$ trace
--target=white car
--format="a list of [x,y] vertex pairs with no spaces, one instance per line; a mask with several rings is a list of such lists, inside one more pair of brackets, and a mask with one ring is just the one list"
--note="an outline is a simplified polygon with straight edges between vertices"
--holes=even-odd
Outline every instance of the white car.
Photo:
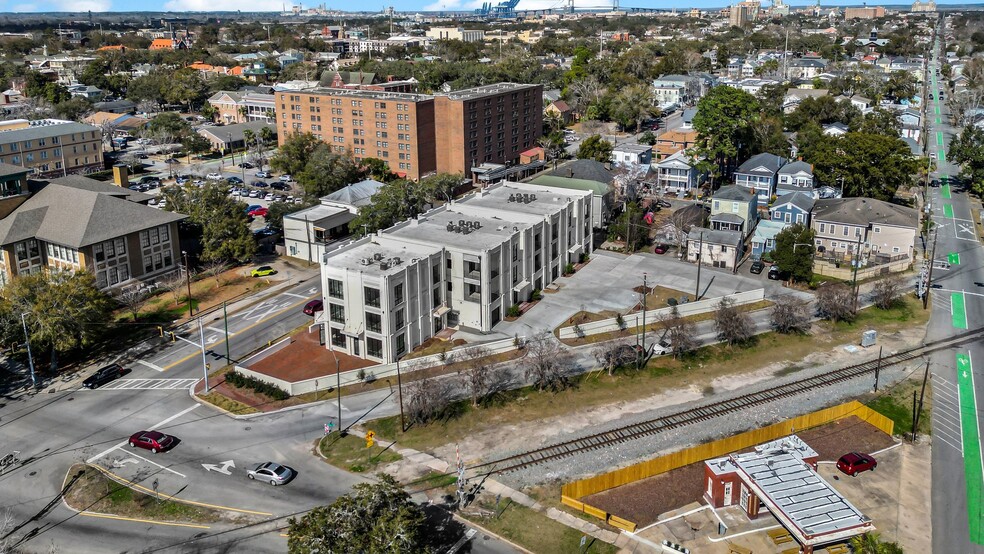
[[293,180],[291,176],[286,174],[280,176],[279,179],[282,182],[288,183],[289,182],[293,182]]
[[273,201],[275,197],[276,196],[272,193],[267,193],[264,197],[263,199],[267,201]]
[[223,179],[222,175],[219,173],[213,172],[207,174],[206,179],[211,180],[219,180]]
[[261,194],[259,190],[253,190],[249,192],[248,197],[253,198],[259,198],[260,194]]

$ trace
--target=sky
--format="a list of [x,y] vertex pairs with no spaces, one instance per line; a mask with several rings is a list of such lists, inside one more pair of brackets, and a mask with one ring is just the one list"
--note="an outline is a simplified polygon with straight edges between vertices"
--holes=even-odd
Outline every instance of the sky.
[[[62,11],[66,12],[145,11],[280,11],[283,4],[275,0],[0,0],[0,12],[43,12]],[[481,7],[483,0],[379,0],[379,5],[375,8],[381,11],[386,6],[392,6],[402,12],[451,10],[456,11],[469,10]],[[694,7],[704,8],[725,6],[731,3],[727,0],[685,0],[678,3],[665,0],[619,0],[622,7],[652,8],[685,10]],[[517,9],[539,9],[558,8],[567,4],[562,0],[521,0]],[[328,8],[373,10],[371,4],[326,2]],[[591,8],[611,5],[611,0],[575,0],[575,7]],[[967,3],[967,0],[938,0],[938,4]],[[798,0],[788,3],[793,6],[814,4],[808,0]],[[838,5],[861,5],[862,1],[845,0]],[[316,5],[323,0],[314,0],[303,6]],[[886,4],[898,5],[905,3],[896,0]],[[287,0],[288,10],[292,3]],[[830,5],[823,1],[821,5]],[[873,6],[879,4],[868,2]]]

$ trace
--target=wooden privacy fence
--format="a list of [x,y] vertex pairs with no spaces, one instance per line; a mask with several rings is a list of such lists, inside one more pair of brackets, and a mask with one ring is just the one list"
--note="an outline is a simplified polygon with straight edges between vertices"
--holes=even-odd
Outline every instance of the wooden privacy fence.
[[815,427],[850,416],[855,416],[890,435],[894,432],[894,422],[857,401],[852,401],[721,439],[686,449],[597,476],[568,483],[562,486],[562,502],[587,513],[602,512],[597,517],[608,520],[611,516],[603,511],[586,505],[579,501],[583,497],[667,472],[691,464],[718,457],[792,434],[797,431]]

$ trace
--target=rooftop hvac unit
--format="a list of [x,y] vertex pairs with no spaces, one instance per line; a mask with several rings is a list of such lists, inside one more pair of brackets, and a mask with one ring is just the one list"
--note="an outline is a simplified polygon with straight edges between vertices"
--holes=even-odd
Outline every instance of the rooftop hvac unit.
[[508,202],[515,202],[516,200],[516,198],[514,194],[510,194],[508,198]]
[[380,270],[385,270],[389,269],[390,265],[388,261],[381,261],[379,265]]
[[398,265],[401,263],[401,259],[398,257],[393,257],[391,261],[393,265]]
[[382,253],[378,253],[378,252],[373,255],[373,259],[376,261],[378,261],[382,260],[383,256]]
[[448,232],[453,232],[455,227],[453,223],[449,222],[446,228]]
[[360,264],[364,266],[369,266],[372,260],[369,258],[363,258],[360,260]]
[[475,229],[480,229],[481,227],[481,222],[479,221],[475,221],[474,224]]

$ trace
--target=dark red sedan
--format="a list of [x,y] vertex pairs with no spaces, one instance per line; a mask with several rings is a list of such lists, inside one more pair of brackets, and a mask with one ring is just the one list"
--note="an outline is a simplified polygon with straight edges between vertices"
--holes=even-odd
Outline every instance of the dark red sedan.
[[662,244],[658,244],[654,249],[654,253],[659,254],[664,254],[668,251],[669,247],[668,245]]
[[305,305],[303,309],[303,313],[310,316],[314,316],[317,311],[323,311],[323,304],[322,300],[315,299],[310,301]]
[[175,438],[158,431],[141,431],[134,434],[130,437],[128,442],[130,447],[139,447],[149,450],[154,453],[163,452],[175,444]]
[[857,452],[853,452],[844,455],[837,461],[837,468],[847,475],[855,476],[859,473],[870,470],[874,471],[877,465],[877,461],[871,456],[867,454]]

